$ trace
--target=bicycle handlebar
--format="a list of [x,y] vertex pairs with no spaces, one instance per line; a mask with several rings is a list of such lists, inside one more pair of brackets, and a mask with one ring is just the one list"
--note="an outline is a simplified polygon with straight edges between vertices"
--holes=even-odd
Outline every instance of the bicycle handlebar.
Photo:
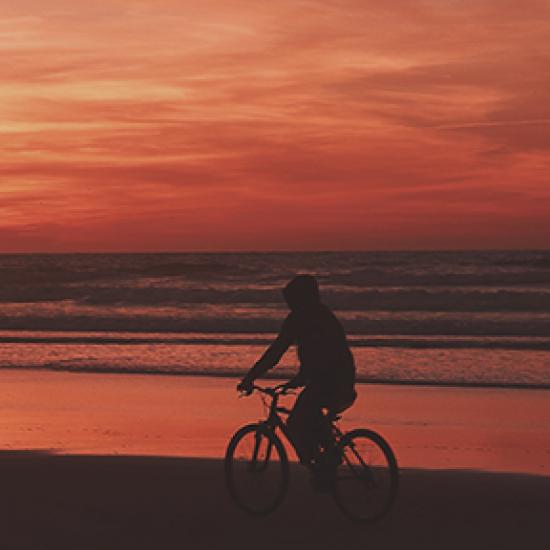
[[287,384],[278,384],[278,385],[271,387],[263,387],[255,385],[253,386],[255,390],[259,391],[266,394],[270,395],[285,394],[288,389],[286,385]]
[[275,397],[279,395],[285,395],[292,391],[293,388],[288,388],[286,382],[272,387],[264,387],[256,385],[252,385],[252,391],[250,394],[246,394],[246,392],[241,392],[246,395],[251,395],[255,391],[265,394],[271,397]]

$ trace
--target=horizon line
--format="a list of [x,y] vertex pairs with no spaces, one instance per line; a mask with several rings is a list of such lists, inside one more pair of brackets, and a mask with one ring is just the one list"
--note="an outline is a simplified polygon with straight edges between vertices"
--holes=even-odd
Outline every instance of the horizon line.
[[411,248],[407,249],[391,248],[369,249],[294,249],[296,250],[280,249],[261,250],[255,249],[237,249],[221,250],[217,249],[195,250],[153,250],[131,251],[126,250],[114,251],[103,250],[87,251],[70,250],[66,251],[0,251],[0,256],[17,255],[126,255],[154,254],[165,255],[188,254],[327,254],[350,253],[434,253],[487,252],[550,252],[550,248],[434,248]]

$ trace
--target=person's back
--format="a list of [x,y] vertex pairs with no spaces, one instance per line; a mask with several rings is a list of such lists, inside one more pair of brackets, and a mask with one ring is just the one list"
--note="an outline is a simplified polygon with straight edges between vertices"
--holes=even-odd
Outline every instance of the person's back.
[[341,391],[348,389],[352,391],[355,379],[355,367],[352,354],[347,343],[344,331],[340,323],[333,313],[324,304],[320,303],[316,307],[300,312],[293,312],[289,314],[289,324],[293,325],[292,328],[300,362],[300,374],[303,378],[306,386],[313,384]]

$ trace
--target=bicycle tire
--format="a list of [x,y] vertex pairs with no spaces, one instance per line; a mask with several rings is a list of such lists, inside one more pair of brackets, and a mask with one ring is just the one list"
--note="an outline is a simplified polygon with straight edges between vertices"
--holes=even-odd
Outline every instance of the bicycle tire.
[[[391,509],[397,496],[399,481],[399,471],[396,458],[390,446],[381,435],[371,430],[365,429],[356,429],[344,435],[338,445],[337,451],[340,458],[333,489],[333,496],[337,505],[346,516],[356,522],[374,522],[385,516]],[[360,495],[356,500],[364,502],[362,511],[352,500],[354,496],[352,491]],[[374,463],[372,456],[376,451],[379,464]],[[353,465],[354,460],[357,464]]]
[[[277,435],[269,428],[261,424],[249,424],[238,430],[231,439],[227,448],[224,462],[226,486],[230,495],[240,508],[252,515],[261,516],[271,513],[280,505],[287,492],[289,480],[289,472],[288,457],[283,445]],[[250,492],[258,494],[247,495],[245,485],[254,485],[258,486]],[[262,445],[265,439],[264,452],[259,461],[257,455],[262,452]],[[252,450],[248,444],[251,435],[254,441]],[[275,449],[279,459],[274,461],[273,453]],[[272,485],[271,491],[265,490],[268,483]],[[264,484],[263,488],[258,485]]]

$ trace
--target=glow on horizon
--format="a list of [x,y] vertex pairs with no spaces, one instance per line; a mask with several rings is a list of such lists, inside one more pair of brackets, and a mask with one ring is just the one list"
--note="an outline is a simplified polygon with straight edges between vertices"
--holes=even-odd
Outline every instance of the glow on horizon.
[[549,2],[538,0],[384,2],[377,0],[248,2],[152,0],[114,0],[103,6],[76,0],[9,0],[0,6],[0,50],[3,60],[0,83],[0,251],[105,251],[546,248],[550,239],[550,72]]

